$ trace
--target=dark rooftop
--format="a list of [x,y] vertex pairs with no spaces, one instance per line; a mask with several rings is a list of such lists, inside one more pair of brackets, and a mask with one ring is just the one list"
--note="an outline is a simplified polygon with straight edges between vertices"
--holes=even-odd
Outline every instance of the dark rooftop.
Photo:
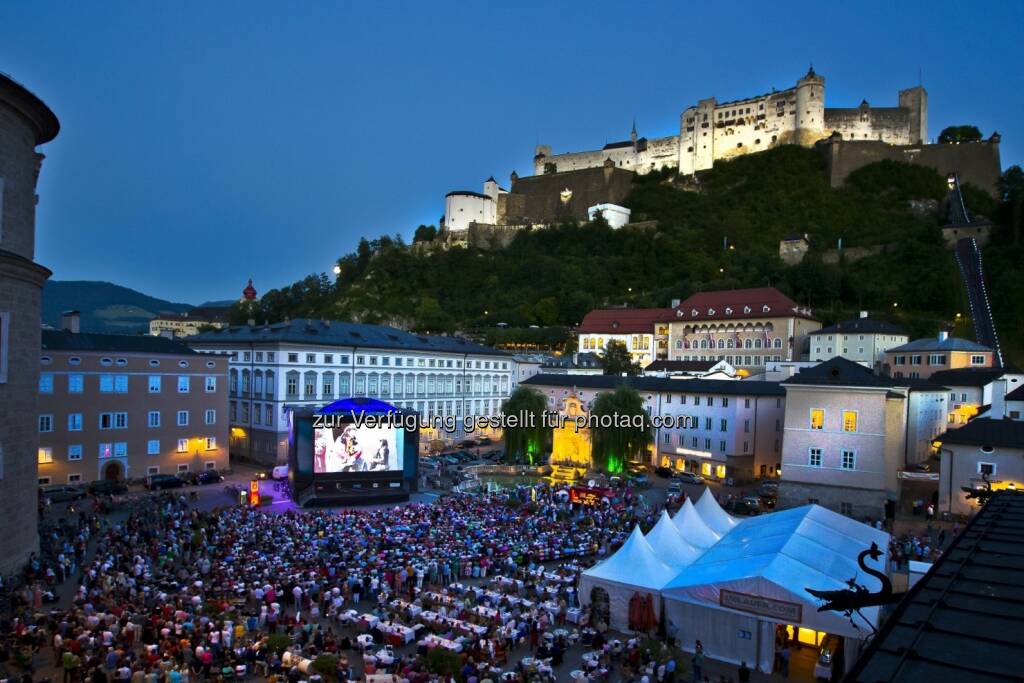
[[1024,401],[1024,385],[1023,385],[1006,394],[1005,399],[1007,401]]
[[719,361],[715,360],[656,360],[647,365],[644,369],[644,372],[706,372],[719,363]]
[[816,385],[887,388],[906,385],[906,383],[901,384],[887,377],[882,377],[874,374],[872,370],[847,359],[837,356],[816,366],[802,369],[794,376],[784,381],[785,385]]
[[287,343],[314,345],[407,350],[412,351],[459,353],[482,355],[511,356],[511,354],[458,337],[439,335],[419,335],[386,326],[334,321],[325,321],[309,319],[296,319],[267,326],[235,326],[191,336],[187,340],[190,346],[201,347],[208,345],[270,344]]
[[960,368],[939,371],[932,374],[931,379],[936,382],[942,383],[951,386],[962,386],[983,387],[998,379],[1003,375],[1014,370],[1002,368]]
[[147,335],[130,335],[79,333],[52,330],[42,330],[42,351],[84,351],[190,355],[196,353],[182,342],[163,337]]
[[1021,680],[1024,667],[1024,492],[1017,491],[1003,491],[996,494],[972,520],[948,550],[902,600],[843,680],[847,683],[932,683],[944,681],[970,681],[974,683]]
[[641,392],[661,392],[748,396],[784,396],[784,389],[776,382],[741,380],[674,379],[666,377],[653,377],[609,375],[538,374],[523,381],[519,384],[542,386],[573,386],[579,388],[612,390],[625,383]]
[[986,418],[979,417],[972,420],[960,428],[947,431],[936,438],[944,444],[977,446],[982,447],[986,446],[1024,449],[1024,422],[1015,420]]
[[811,335],[835,334],[876,334],[907,335],[906,331],[901,327],[886,320],[866,317],[864,318],[857,318],[839,322],[812,332]]

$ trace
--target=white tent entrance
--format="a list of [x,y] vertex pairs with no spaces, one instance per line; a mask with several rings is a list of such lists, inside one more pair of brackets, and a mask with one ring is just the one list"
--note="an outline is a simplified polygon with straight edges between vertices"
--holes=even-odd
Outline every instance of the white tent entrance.
[[766,673],[773,671],[777,624],[805,630],[794,632],[816,642],[818,636],[808,631],[834,634],[845,638],[847,661],[853,661],[861,641],[872,633],[869,623],[878,626],[878,608],[866,608],[852,621],[838,612],[817,612],[820,602],[805,589],[841,590],[848,588],[847,580],[854,578],[871,592],[879,590],[881,581],[860,569],[857,555],[875,543],[885,551],[879,560],[866,562],[873,571],[885,572],[889,535],[816,505],[809,505],[741,521],[690,565],[682,569],[662,590],[666,617],[678,627],[682,648],[693,651],[695,641],[701,640],[706,657],[737,664],[742,661]]

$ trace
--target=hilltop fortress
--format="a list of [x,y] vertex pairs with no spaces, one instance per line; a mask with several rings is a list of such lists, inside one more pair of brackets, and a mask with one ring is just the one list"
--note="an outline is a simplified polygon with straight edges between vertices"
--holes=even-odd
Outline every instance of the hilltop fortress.
[[680,114],[679,135],[651,139],[638,137],[635,124],[629,140],[606,144],[601,150],[553,154],[549,145],[538,145],[534,161],[534,172],[538,175],[601,167],[610,159],[615,167],[642,174],[663,168],[674,168],[685,175],[712,168],[716,160],[728,159],[785,144],[812,145],[835,134],[846,140],[870,140],[895,145],[917,145],[927,143],[927,91],[919,86],[899,91],[897,107],[873,108],[865,100],[856,108],[825,108],[825,79],[813,71],[813,67],[792,88],[719,104],[715,98],[703,99]]

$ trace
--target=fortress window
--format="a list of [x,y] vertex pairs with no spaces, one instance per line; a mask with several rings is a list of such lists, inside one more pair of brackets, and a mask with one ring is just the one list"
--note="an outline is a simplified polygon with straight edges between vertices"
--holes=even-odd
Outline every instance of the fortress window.
[[736,145],[737,148],[741,148],[742,147],[742,143],[740,142],[739,141]]
[[759,139],[755,139],[754,143],[755,145],[760,144],[760,139],[758,138]]
[[773,135],[771,139],[772,143],[775,143],[777,140],[777,135]]
[[687,148],[687,152],[693,153],[693,147],[691,146]]

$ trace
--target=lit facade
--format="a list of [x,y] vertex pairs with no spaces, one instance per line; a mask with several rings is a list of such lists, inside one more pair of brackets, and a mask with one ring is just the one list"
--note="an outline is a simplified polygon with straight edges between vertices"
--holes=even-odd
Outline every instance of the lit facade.
[[990,348],[972,341],[948,336],[947,332],[940,332],[936,338],[916,340],[890,349],[885,352],[885,369],[894,377],[899,377],[927,379],[935,373],[945,370],[968,368],[993,368],[996,353]]
[[881,368],[885,361],[885,354],[889,349],[906,344],[909,340],[908,335],[899,327],[886,321],[868,318],[867,312],[862,312],[860,318],[841,322],[812,332],[810,339],[810,361],[825,361],[837,356],[875,368]]
[[103,479],[112,480],[140,479],[151,474],[170,474],[228,468],[227,358],[200,356],[180,343],[162,338],[44,331],[40,359],[38,414],[38,478],[40,484],[79,484]]
[[607,347],[613,341],[624,344],[633,361],[645,367],[655,360],[668,358],[669,322],[674,314],[671,308],[645,309],[616,308],[618,309],[597,309],[588,313],[581,323],[578,333],[578,352],[583,353],[595,353],[603,356]]
[[[502,403],[511,393],[515,369],[512,355],[458,338],[412,334],[384,326],[301,319],[265,326],[244,326],[203,333],[187,340],[191,347],[203,353],[227,355],[229,361],[228,382],[231,455],[267,465],[287,460],[289,414],[291,407],[324,405],[340,398],[364,396],[382,400],[404,410],[417,411],[423,418],[454,417],[459,427],[453,434],[442,430],[420,429],[421,446],[425,448],[432,440],[450,441],[468,436],[461,428],[464,417],[500,415]],[[490,429],[475,434],[499,435]]]

